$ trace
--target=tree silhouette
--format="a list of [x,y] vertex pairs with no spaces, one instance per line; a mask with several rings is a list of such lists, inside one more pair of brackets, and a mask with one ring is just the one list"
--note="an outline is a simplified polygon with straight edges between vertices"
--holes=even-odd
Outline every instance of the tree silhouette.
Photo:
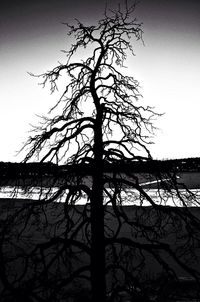
[[[57,88],[60,80],[64,90],[59,100],[51,110],[48,117],[42,117],[41,123],[35,129],[36,133],[30,137],[24,147],[29,149],[25,158],[25,162],[36,159],[42,163],[49,162],[62,165],[62,169],[54,175],[54,180],[50,187],[42,181],[39,201],[32,202],[17,213],[13,219],[17,218],[19,222],[25,221],[23,227],[17,229],[18,237],[22,238],[25,229],[31,228],[36,230],[41,223],[45,229],[45,222],[36,220],[43,215],[50,230],[48,235],[27,252],[23,265],[23,274],[15,278],[12,289],[16,296],[16,286],[28,272],[28,267],[32,267],[34,273],[25,284],[32,301],[67,301],[66,293],[69,289],[70,284],[87,284],[91,290],[92,301],[118,301],[123,292],[129,293],[136,301],[140,299],[150,300],[149,288],[144,269],[149,263],[162,269],[170,278],[177,275],[176,265],[191,275],[198,281],[199,273],[195,266],[190,266],[196,256],[194,247],[199,241],[198,229],[199,225],[199,218],[187,205],[198,203],[197,196],[176,179],[176,171],[155,167],[148,149],[154,129],[153,121],[158,114],[150,107],[145,107],[141,102],[141,96],[139,92],[139,84],[133,77],[126,74],[125,63],[128,53],[134,55],[131,39],[142,40],[142,32],[141,25],[133,16],[135,5],[129,7],[125,5],[123,9],[119,8],[115,11],[105,12],[104,18],[95,26],[86,26],[79,21],[74,25],[66,24],[69,30],[69,35],[74,37],[75,41],[66,53],[66,64],[60,64],[46,73],[39,75],[45,87],[49,82],[52,94]],[[50,224],[45,210],[50,206],[57,215]],[[176,205],[177,199],[184,208],[168,206],[169,199]],[[157,197],[149,195],[149,188],[157,188]],[[1,275],[6,288],[10,288],[4,271]],[[181,247],[174,244],[179,238],[182,243]],[[84,205],[77,204],[86,196]],[[31,185],[25,188],[31,194]],[[139,173],[144,165],[144,173]],[[65,201],[60,204],[55,202],[60,200]],[[184,236],[180,231],[181,227],[184,231]],[[6,261],[1,252],[2,261]],[[21,296],[18,290],[19,300]]]
[[[50,141],[49,148],[41,158],[41,162],[47,160],[51,161],[55,159],[58,164],[63,158],[66,163],[76,165],[87,161],[92,167],[92,187],[73,187],[68,193],[73,200],[81,189],[87,193],[91,203],[91,276],[94,301],[105,301],[106,288],[105,283],[105,258],[104,215],[104,199],[103,195],[105,183],[111,181],[104,178],[104,166],[107,162],[112,164],[120,160],[136,159],[134,149],[138,147],[150,155],[145,145],[147,134],[142,130],[150,131],[152,127],[150,117],[154,114],[151,108],[146,108],[136,104],[139,97],[138,88],[139,84],[134,78],[121,73],[128,49],[133,55],[133,51],[130,40],[131,36],[141,39],[142,32],[140,24],[130,18],[134,6],[126,9],[125,13],[119,10],[111,16],[107,16],[95,26],[84,26],[79,20],[76,27],[68,25],[70,35],[75,35],[76,40],[67,54],[67,63],[59,65],[51,71],[41,75],[44,79],[43,85],[49,80],[52,93],[57,87],[57,81],[62,73],[66,72],[67,82],[64,93],[54,109],[61,105],[61,114],[52,119],[46,119],[40,135],[30,138],[31,150],[26,156],[26,160],[30,159],[34,154],[44,150],[45,144]],[[86,59],[79,62],[73,62],[73,57],[76,51],[81,47],[88,48],[91,53]],[[71,157],[67,157],[70,147],[77,148]]]

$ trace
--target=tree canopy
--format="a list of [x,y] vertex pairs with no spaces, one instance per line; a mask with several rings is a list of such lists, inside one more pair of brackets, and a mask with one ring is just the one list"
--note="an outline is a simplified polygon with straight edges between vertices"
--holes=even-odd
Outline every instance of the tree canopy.
[[[47,73],[39,75],[43,80],[43,85],[50,83],[52,93],[58,88],[57,82],[64,76],[66,80],[64,82],[65,88],[59,100],[51,111],[55,110],[59,114],[52,118],[43,117],[44,122],[38,129],[39,135],[29,138],[28,144],[32,147],[27,155],[25,161],[40,153],[40,161],[54,161],[59,164],[62,159],[65,163],[80,163],[87,161],[91,163],[95,156],[95,135],[98,135],[97,125],[101,123],[102,151],[103,160],[111,162],[119,160],[142,158],[137,149],[143,152],[143,156],[151,157],[146,145],[150,143],[149,136],[154,128],[152,120],[156,116],[151,107],[144,107],[140,101],[139,82],[132,76],[126,75],[125,62],[129,53],[134,56],[133,39],[142,40],[142,33],[141,24],[133,16],[135,5],[131,7],[111,13],[98,22],[97,26],[86,26],[77,20],[77,25],[70,25],[66,24],[69,29],[69,35],[75,37],[75,42],[66,53],[66,64],[60,64]],[[76,61],[76,53],[81,48],[87,49],[87,58]],[[72,155],[68,152],[73,147]],[[47,152],[45,147],[48,143]]]

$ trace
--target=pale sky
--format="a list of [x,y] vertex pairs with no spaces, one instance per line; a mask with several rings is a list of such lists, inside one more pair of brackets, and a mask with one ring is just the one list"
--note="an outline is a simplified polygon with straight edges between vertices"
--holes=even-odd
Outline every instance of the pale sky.
[[[156,111],[166,114],[157,120],[156,125],[159,129],[154,139],[154,145],[150,147],[153,157],[161,159],[166,158],[200,157],[200,142],[199,138],[200,122],[199,116],[200,112],[200,1],[160,0],[141,0],[135,14],[139,21],[143,22],[144,37],[145,47],[139,42],[133,45],[136,55],[128,64],[129,71],[140,83],[144,102],[149,105],[154,106]],[[58,98],[59,94],[50,96],[48,89],[43,89],[37,84],[38,80],[29,76],[27,71],[39,74],[55,66],[59,60],[64,62],[65,58],[60,49],[66,49],[70,45],[66,33],[66,27],[61,22],[72,22],[74,18],[93,23],[101,17],[104,9],[105,1],[79,0],[54,0],[34,1],[16,0],[11,1],[3,0],[1,4],[0,21],[0,138],[1,145],[0,152],[0,161],[9,161],[14,162],[22,160],[23,155],[15,156],[16,152],[27,138],[30,125],[36,123],[35,114],[45,114]],[[116,3],[124,1],[109,0],[108,5],[115,7]]]

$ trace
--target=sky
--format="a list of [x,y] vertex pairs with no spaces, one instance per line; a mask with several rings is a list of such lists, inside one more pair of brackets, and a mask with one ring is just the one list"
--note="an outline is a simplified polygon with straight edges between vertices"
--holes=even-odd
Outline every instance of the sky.
[[[143,100],[146,104],[155,107],[155,111],[165,114],[154,123],[158,128],[153,139],[154,144],[149,147],[153,157],[157,159],[194,157],[200,157],[200,141],[199,137],[200,121],[199,115],[200,111],[200,0],[141,0],[136,9],[135,15],[139,21],[143,22],[144,40],[145,45],[137,41],[133,46],[136,56],[128,63],[129,71],[140,83]],[[33,1],[17,0],[2,0],[1,4],[0,17],[0,147],[0,161],[20,162],[23,158],[23,153],[16,155],[18,151],[27,139],[31,125],[37,123],[36,114],[41,115],[46,113],[59,97],[59,93],[51,96],[48,89],[43,89],[38,83],[38,79],[31,77],[27,72],[39,74],[51,69],[58,64],[59,61],[65,62],[65,55],[59,50],[66,49],[71,45],[67,35],[67,28],[61,23],[65,22],[72,23],[75,18],[94,25],[97,20],[103,16],[105,1],[83,0],[37,0]],[[124,1],[107,0],[107,7],[116,8],[117,3],[123,3]]]

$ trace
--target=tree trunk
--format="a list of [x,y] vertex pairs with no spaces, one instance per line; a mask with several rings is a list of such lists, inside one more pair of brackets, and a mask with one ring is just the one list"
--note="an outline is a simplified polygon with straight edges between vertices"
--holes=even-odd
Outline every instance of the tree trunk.
[[91,275],[92,293],[93,301],[98,302],[104,302],[106,297],[105,271],[105,256],[104,233],[104,214],[103,201],[102,192],[98,185],[98,177],[94,177],[93,195],[91,203],[91,231],[92,235],[91,242]]
[[103,193],[103,157],[102,134],[102,120],[101,112],[99,112],[99,117],[97,113],[97,121],[95,129],[94,150],[94,161],[93,184],[92,188],[91,211],[91,275],[92,295],[93,301],[98,302],[105,302],[106,298],[106,292],[105,269],[105,251],[104,228],[104,216]]

